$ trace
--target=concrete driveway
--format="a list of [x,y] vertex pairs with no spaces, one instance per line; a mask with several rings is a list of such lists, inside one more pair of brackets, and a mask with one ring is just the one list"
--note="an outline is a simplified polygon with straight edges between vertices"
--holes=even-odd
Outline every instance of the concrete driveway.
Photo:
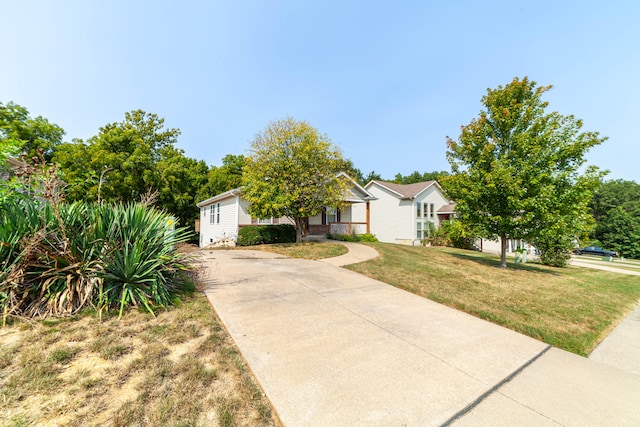
[[640,376],[551,347],[539,341],[325,262],[291,259],[255,251],[212,251],[204,253],[208,279],[207,296],[230,333],[285,426],[322,426],[535,425],[565,426],[640,425]]

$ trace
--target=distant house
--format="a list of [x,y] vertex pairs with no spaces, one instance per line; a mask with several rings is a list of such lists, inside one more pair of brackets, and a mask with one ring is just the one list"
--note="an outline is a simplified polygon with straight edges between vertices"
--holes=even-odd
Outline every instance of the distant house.
[[[293,224],[288,217],[274,218],[254,218],[249,212],[249,202],[242,197],[242,189],[238,188],[222,193],[198,203],[200,210],[199,226],[200,240],[200,247],[219,244],[224,244],[236,241],[239,229],[246,226],[274,224]],[[347,180],[348,188],[344,198],[344,205],[339,209],[327,207],[319,214],[309,219],[307,226],[307,234],[324,235],[328,233],[337,234],[362,234],[370,231],[369,216],[370,211],[369,204],[374,198],[371,194],[346,174],[341,172],[337,178]],[[362,205],[363,209],[354,213],[352,207],[356,205]]]
[[[382,181],[373,180],[364,187],[375,199],[371,201],[370,214],[370,225],[371,231],[381,242],[397,243],[413,245],[418,243],[428,235],[429,223],[436,227],[440,226],[440,221],[450,218],[453,214],[455,206],[446,198],[442,189],[436,181],[429,181],[405,185]],[[360,206],[354,206],[355,214],[359,215]]]

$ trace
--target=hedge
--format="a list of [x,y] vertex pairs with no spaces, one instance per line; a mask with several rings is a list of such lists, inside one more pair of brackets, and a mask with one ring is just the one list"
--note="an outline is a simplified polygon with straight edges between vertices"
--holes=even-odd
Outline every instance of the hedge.
[[263,244],[284,243],[294,243],[296,240],[296,231],[294,226],[290,224],[282,224],[278,225],[245,226],[239,229],[237,245],[242,246],[247,246]]

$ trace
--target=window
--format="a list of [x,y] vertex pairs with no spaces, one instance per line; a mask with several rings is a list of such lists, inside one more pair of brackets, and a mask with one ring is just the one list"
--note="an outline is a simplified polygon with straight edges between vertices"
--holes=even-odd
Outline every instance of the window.
[[257,222],[259,223],[257,224],[272,224],[273,222],[273,218],[271,217],[272,218],[261,219],[263,218],[258,218]]
[[422,203],[418,202],[416,204],[416,216],[417,218],[421,218],[422,216]]
[[338,219],[338,210],[334,208],[328,207],[326,210],[327,224],[339,222]]
[[435,220],[435,207],[434,203],[430,203],[429,206],[429,217],[431,220]]
[[[422,224],[421,222],[417,222],[417,226],[416,230],[417,230],[416,238],[418,239],[422,239]],[[418,206],[420,206],[419,203]]]
[[220,221],[220,203],[217,203],[217,217],[216,221],[219,225]]
[[211,204],[213,205],[210,205],[210,224],[214,224],[215,222],[215,204]]

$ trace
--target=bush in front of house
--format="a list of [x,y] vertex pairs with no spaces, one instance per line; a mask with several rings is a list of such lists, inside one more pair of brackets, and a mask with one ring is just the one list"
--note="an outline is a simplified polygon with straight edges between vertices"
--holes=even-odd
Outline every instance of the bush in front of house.
[[237,242],[238,246],[249,246],[262,244],[285,243],[294,243],[296,240],[296,231],[294,226],[290,224],[282,224],[278,225],[268,225],[246,226],[239,229]]
[[374,235],[370,233],[358,235],[354,234],[338,234],[334,235],[328,234],[327,238],[340,241],[353,242],[378,242],[378,240]]

